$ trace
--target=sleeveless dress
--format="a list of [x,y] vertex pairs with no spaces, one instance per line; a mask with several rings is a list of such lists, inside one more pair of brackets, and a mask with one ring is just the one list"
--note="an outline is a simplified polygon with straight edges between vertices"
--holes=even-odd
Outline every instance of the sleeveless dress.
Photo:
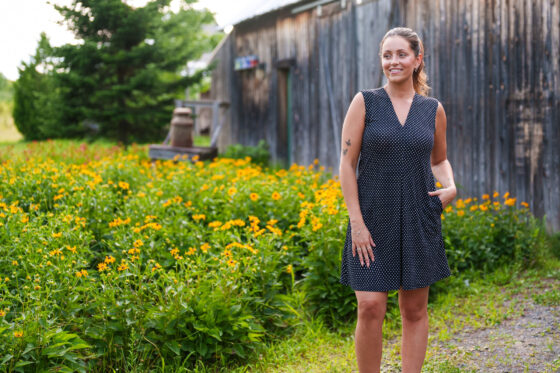
[[431,168],[430,157],[434,141],[435,121],[438,99],[415,94],[404,125],[400,123],[388,93],[382,88],[362,90],[366,108],[365,123],[358,166],[358,199],[364,221],[376,245],[373,250],[375,260],[367,267],[364,256],[364,266],[361,266],[358,252],[352,256],[351,224],[348,218],[346,238],[342,255],[340,283],[358,291],[383,291],[422,288],[451,275],[445,250],[441,229],[442,202],[438,195],[430,196],[427,191],[436,190],[434,177]]

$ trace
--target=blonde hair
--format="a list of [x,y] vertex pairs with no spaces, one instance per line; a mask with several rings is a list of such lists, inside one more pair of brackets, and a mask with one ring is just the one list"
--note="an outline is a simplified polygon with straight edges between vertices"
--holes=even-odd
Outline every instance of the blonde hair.
[[[412,29],[404,27],[395,27],[388,31],[381,40],[379,47],[379,56],[382,57],[382,48],[383,44],[388,37],[398,36],[403,38],[409,42],[410,48],[414,51],[416,58],[420,53],[424,57],[424,49],[423,44],[419,36]],[[419,95],[427,96],[431,88],[427,83],[428,77],[424,70],[424,59],[423,57],[421,63],[417,69],[418,70],[413,72],[413,83],[414,89]]]

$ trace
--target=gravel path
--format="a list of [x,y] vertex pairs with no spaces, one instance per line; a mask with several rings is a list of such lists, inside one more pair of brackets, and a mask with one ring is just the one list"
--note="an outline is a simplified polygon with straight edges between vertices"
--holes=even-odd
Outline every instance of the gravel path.
[[[560,280],[548,278],[541,281],[537,286],[521,290],[504,302],[504,310],[513,306],[515,316],[506,319],[497,325],[475,330],[465,329],[445,341],[432,341],[428,347],[434,354],[424,365],[422,372],[469,373],[479,372],[488,373],[553,373],[560,372]],[[400,372],[400,367],[388,364],[382,366],[382,372]],[[395,343],[400,343],[399,338],[388,343],[396,349]]]
[[442,351],[446,351],[449,361],[457,360],[456,367],[467,372],[535,372],[560,372],[560,308],[558,303],[560,280],[546,279],[538,289],[533,289],[529,292],[520,292],[505,303],[507,308],[515,299],[514,308],[521,311],[521,316],[505,320],[501,324],[488,328],[462,332],[453,336],[451,340],[440,344]]

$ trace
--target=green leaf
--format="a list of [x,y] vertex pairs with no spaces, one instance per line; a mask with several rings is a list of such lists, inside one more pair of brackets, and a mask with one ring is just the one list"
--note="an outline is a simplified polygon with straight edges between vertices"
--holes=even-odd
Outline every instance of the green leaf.
[[165,346],[175,353],[176,355],[180,356],[181,353],[179,343],[178,345],[177,341],[167,341],[169,342],[165,342],[164,345]]

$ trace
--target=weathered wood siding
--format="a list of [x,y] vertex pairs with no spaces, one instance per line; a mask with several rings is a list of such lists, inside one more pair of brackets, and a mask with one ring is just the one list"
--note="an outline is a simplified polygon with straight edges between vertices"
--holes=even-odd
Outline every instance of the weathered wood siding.
[[[212,91],[216,97],[232,102],[226,128],[218,144],[222,147],[232,142],[255,146],[262,137],[269,142],[274,160],[281,152],[277,147],[277,61],[294,58],[292,89],[293,150],[291,156],[295,163],[310,164],[315,158],[338,173],[342,122],[351,99],[360,89],[380,87],[385,81],[378,54],[380,39],[389,28],[405,25],[419,32],[426,49],[425,62],[432,96],[440,99],[446,111],[448,123],[447,135],[448,155],[459,191],[459,197],[476,196],[497,191],[502,195],[508,191],[520,201],[526,201],[537,216],[547,215],[548,228],[559,231],[560,225],[560,0],[431,1],[427,0],[392,0],[364,1],[359,5],[349,0],[342,9],[340,0],[323,6],[319,15],[316,8],[294,15],[287,8],[238,24],[216,56],[220,66],[213,75]],[[255,53],[263,64],[259,70],[233,71],[233,58]]]

